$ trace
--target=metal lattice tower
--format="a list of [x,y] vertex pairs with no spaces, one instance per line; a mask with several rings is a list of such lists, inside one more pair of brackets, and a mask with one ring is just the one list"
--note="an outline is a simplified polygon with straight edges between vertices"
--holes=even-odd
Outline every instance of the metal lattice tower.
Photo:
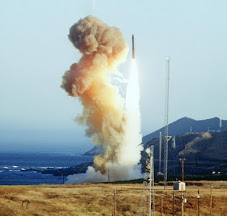
[[140,203],[139,216],[155,216],[155,203],[154,184],[154,160],[153,155],[154,147],[152,144],[149,149],[149,151],[147,151],[148,156],[146,162],[146,169],[144,175],[144,179],[142,192],[141,199]]
[[170,64],[170,57],[166,58],[166,93],[165,110],[165,135],[164,152],[164,165],[163,169],[164,177],[164,183],[166,187],[168,175],[167,171],[168,169],[168,143],[171,138],[168,133],[169,115],[169,82]]

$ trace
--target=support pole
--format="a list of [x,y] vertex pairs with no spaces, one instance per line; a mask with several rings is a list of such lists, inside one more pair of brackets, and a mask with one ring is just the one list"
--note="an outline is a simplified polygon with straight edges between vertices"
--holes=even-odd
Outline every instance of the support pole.
[[181,161],[182,171],[182,181],[184,181],[184,164],[186,160],[186,158],[180,158],[179,160]]
[[181,216],[184,216],[184,193],[185,192],[181,191]]
[[[151,166],[150,167],[150,174],[149,178],[150,176],[149,187],[149,216],[151,216],[152,208],[152,202],[151,189],[151,180],[152,182],[151,177],[152,179],[151,170]],[[151,165],[151,161],[150,164]]]
[[161,173],[161,160],[162,156],[161,158],[162,150],[162,132],[160,132],[159,141],[159,168],[158,172],[159,176]]

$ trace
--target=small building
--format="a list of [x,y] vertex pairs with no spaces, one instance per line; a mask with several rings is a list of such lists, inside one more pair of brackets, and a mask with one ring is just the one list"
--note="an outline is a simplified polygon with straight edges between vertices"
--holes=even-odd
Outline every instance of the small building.
[[180,181],[176,181],[178,182],[174,182],[173,185],[173,190],[184,191],[185,191],[185,183]]

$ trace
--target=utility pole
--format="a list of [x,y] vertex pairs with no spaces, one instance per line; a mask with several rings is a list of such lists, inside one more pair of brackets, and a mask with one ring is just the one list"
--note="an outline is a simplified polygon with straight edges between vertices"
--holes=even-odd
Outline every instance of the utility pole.
[[182,181],[184,181],[184,163],[186,160],[186,158],[180,158],[179,160],[181,161],[182,171]]
[[181,191],[181,216],[184,216],[184,193],[185,192]]
[[170,59],[168,56],[166,59],[166,92],[165,110],[165,138],[164,155],[164,182],[165,188],[167,183],[168,177],[168,147],[168,143],[171,138],[168,133],[169,115],[169,83],[170,63]]

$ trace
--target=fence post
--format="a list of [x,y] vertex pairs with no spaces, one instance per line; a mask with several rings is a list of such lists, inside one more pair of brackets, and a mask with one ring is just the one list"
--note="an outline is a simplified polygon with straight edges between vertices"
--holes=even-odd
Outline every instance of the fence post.
[[174,191],[173,191],[172,204],[173,211],[172,214],[174,216],[175,212],[175,198]]
[[212,189],[213,185],[211,185],[210,188],[210,216],[212,216],[212,207],[213,203],[212,194]]
[[114,203],[113,214],[111,215],[116,216],[116,188],[114,191]]
[[200,215],[200,199],[199,201],[200,197],[199,190],[198,188],[198,195],[197,193],[198,203],[198,216]]
[[185,192],[181,191],[181,216],[184,216],[184,193]]
[[163,216],[163,197],[161,195],[161,205],[160,203],[161,209],[161,216]]

